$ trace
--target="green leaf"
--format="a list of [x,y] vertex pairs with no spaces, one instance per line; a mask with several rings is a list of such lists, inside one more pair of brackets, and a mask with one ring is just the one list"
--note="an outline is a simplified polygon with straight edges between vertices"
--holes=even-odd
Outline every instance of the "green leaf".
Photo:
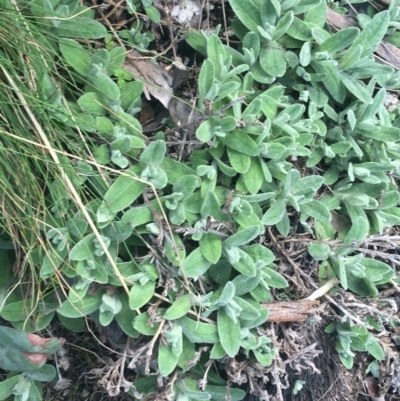
[[218,333],[220,341],[222,346],[226,352],[231,358],[235,357],[238,353],[240,348],[240,325],[239,321],[235,322],[230,318],[226,311],[225,307],[223,307],[218,309],[217,319],[218,327]]
[[148,312],[146,312],[136,316],[134,319],[133,326],[135,330],[141,334],[148,336],[153,336],[156,334],[160,324],[159,322],[155,322],[150,319]]
[[205,56],[207,54],[206,45],[206,38],[202,35],[196,31],[192,30],[187,30],[183,32],[186,41],[189,45],[200,53]]
[[253,51],[255,58],[257,58],[259,54],[260,48],[260,40],[258,35],[254,32],[248,32],[243,39],[243,44],[242,42],[243,47]]
[[226,356],[226,352],[223,348],[220,342],[219,342],[215,344],[214,345],[211,350],[210,355],[210,359],[220,359]]
[[359,29],[355,27],[352,27],[340,30],[336,33],[331,36],[315,49],[314,52],[324,52],[335,53],[351,45],[360,33]]
[[257,308],[252,305],[244,299],[236,296],[235,295],[234,300],[239,306],[242,310],[239,315],[240,319],[247,320],[252,320],[257,319],[261,316]]
[[[40,381],[44,381],[48,382],[52,381],[55,377],[56,375],[56,371],[54,367],[54,366],[46,364],[37,370],[33,371],[28,374],[28,376],[31,380]],[[30,390],[30,400],[32,400],[33,399],[32,394],[32,387]],[[42,398],[38,398],[39,401]]]
[[218,159],[216,159],[218,166],[221,172],[226,176],[230,177],[234,177],[237,173],[237,171],[233,168],[229,166],[220,160]]
[[214,325],[193,320],[187,317],[183,317],[175,322],[180,325],[184,334],[191,342],[196,343],[204,343],[213,344],[219,341],[218,333],[216,324]]
[[58,317],[62,325],[72,332],[82,332],[86,330],[86,328],[85,321],[83,317],[75,318],[68,318],[64,316],[59,314]]
[[[131,173],[131,176],[120,175],[105,194],[104,199],[97,212],[97,222],[104,222],[113,218],[116,213],[124,209],[133,203],[141,194],[146,187],[146,184],[139,182]],[[136,170],[136,166],[134,166],[125,171],[128,173]]]
[[68,254],[68,250],[69,249],[65,248],[61,251],[56,249],[52,249],[47,252],[40,269],[40,277],[43,279],[47,279],[53,276],[58,268],[59,268],[64,261]]
[[325,1],[321,1],[317,6],[313,8],[306,12],[304,20],[307,23],[314,26],[319,26],[317,27],[323,28],[326,22],[327,6],[326,2]]
[[252,277],[241,274],[238,274],[232,281],[232,282],[235,286],[235,293],[239,296],[248,293],[258,285],[261,279],[261,275],[260,274],[256,274],[256,275]]
[[100,306],[102,302],[102,292],[99,292],[94,295],[85,295],[79,300],[73,303],[68,300],[64,301],[60,308],[57,309],[57,312],[62,315],[69,318],[76,318],[87,315],[97,310]]
[[167,309],[167,310],[164,315],[163,318],[169,320],[174,320],[182,317],[186,315],[186,314],[190,309],[191,305],[190,296],[189,294],[185,294],[174,301],[171,307]]
[[107,73],[110,75],[114,74],[114,73],[117,69],[122,68],[122,66],[125,60],[126,56],[126,51],[125,47],[121,46],[117,46],[113,48],[112,48],[109,53],[109,62],[107,66]]
[[238,249],[238,250],[240,257],[238,262],[232,263],[232,265],[235,269],[236,270],[243,274],[247,276],[254,277],[256,274],[256,269],[253,261],[251,257],[244,251],[240,249]]
[[363,47],[362,53],[362,57],[367,56],[373,53],[379,45],[387,32],[390,20],[389,12],[386,10],[375,15],[374,17],[367,25],[353,43],[352,48],[354,48],[360,45]]
[[346,268],[342,257],[339,257],[337,262],[338,272],[337,274],[343,288],[346,290],[348,289],[348,282]]
[[247,172],[249,170],[251,162],[251,158],[247,155],[238,151],[228,148],[227,150],[228,156],[230,163],[235,171],[238,173],[243,174]]
[[301,212],[305,213],[310,216],[316,219],[317,220],[324,222],[329,222],[331,219],[331,214],[328,208],[322,203],[316,200],[311,201],[300,205]]
[[151,210],[148,206],[138,206],[140,207],[135,207],[130,209],[122,215],[121,222],[128,224],[133,227],[134,227],[145,224],[149,222],[154,220],[153,214]]
[[273,40],[277,40],[286,33],[292,23],[294,18],[293,13],[292,11],[289,11],[284,17],[280,19],[276,25],[276,29],[273,35]]
[[367,104],[371,104],[373,100],[372,101],[372,97],[368,91],[362,83],[357,79],[352,76],[347,74],[341,71],[340,76],[341,80],[346,87],[349,91],[351,93],[361,101]]
[[197,129],[196,132],[196,138],[201,141],[203,142],[207,142],[213,138],[214,136],[214,128],[212,124],[209,120],[205,120],[207,121],[203,121]]
[[[199,78],[199,103],[202,103],[206,99],[208,99],[207,95],[211,90],[214,84],[215,76],[215,67],[213,61],[209,59],[206,59],[203,64],[200,71]],[[198,137],[199,139],[205,142],[211,138],[205,140]],[[214,99],[209,99],[210,101]]]
[[258,32],[258,26],[263,26],[260,16],[260,10],[259,3],[255,1],[249,0],[244,1],[242,0],[228,0],[235,14],[240,20],[250,31],[254,32]]
[[250,291],[251,296],[257,301],[260,302],[272,302],[272,298],[270,290],[265,287],[265,285],[260,283],[260,284],[256,286],[253,290]]
[[259,363],[263,366],[267,367],[271,365],[274,354],[273,352],[266,352],[268,353],[257,351],[259,350],[253,350],[254,355]]
[[363,129],[365,125],[362,123],[357,125],[362,133],[363,136],[369,138],[384,142],[398,142],[400,139],[400,129],[396,127],[384,126],[380,126],[379,130],[369,131]]
[[14,322],[21,321],[27,319],[30,313],[34,313],[35,309],[33,305],[26,301],[14,301],[16,302],[11,302],[3,306],[1,310],[1,316],[6,320],[10,322]]
[[219,261],[222,253],[222,246],[221,237],[215,234],[209,233],[204,233],[202,237],[199,242],[202,254],[210,263],[215,264]]
[[71,19],[61,20],[57,27],[56,32],[57,36],[62,37],[78,38],[95,39],[100,39],[105,37],[107,33],[106,29],[104,25],[92,19],[83,17],[75,17]]
[[229,398],[229,401],[240,401],[246,396],[246,392],[244,390],[236,388],[231,388],[224,386],[207,385],[205,389],[206,392],[211,395],[213,401],[225,401]]
[[99,71],[92,79],[92,83],[96,90],[105,96],[107,100],[111,100],[118,101],[120,97],[120,90],[118,86],[110,77],[103,73]]
[[182,343],[183,349],[178,361],[178,366],[184,371],[188,371],[191,367],[191,360],[192,362],[195,356],[195,344],[189,341],[187,337],[184,334],[182,337]]
[[264,175],[262,166],[259,158],[251,158],[250,168],[243,174],[243,178],[247,189],[253,195],[257,194],[261,187],[264,180]]
[[174,184],[178,179],[178,178],[182,177],[186,175],[197,175],[194,170],[183,163],[177,161],[169,157],[163,159],[163,161],[159,167],[167,174],[169,184]]
[[242,320],[241,323],[241,327],[250,329],[259,327],[264,324],[265,324],[268,318],[269,314],[269,310],[267,309],[258,309],[258,311],[260,315],[258,318],[250,320]]
[[175,355],[172,350],[171,344],[165,345],[160,341],[158,349],[158,365],[160,373],[163,377],[166,377],[173,372],[178,363],[179,355]]
[[61,52],[67,63],[73,67],[77,72],[83,76],[87,76],[90,72],[91,60],[89,53],[85,50],[83,46],[74,40],[70,39],[61,38],[59,41],[59,47]]
[[383,210],[397,206],[400,201],[400,193],[397,191],[389,191],[383,194],[382,193],[380,204],[378,210]]
[[153,296],[155,291],[155,287],[156,283],[153,281],[149,281],[143,285],[142,283],[136,282],[131,289],[129,295],[129,305],[132,310],[138,309],[148,303]]
[[293,38],[297,39],[301,41],[305,42],[312,39],[312,35],[310,26],[306,23],[300,19],[296,17],[295,16],[292,22],[286,33]]
[[264,276],[264,280],[268,285],[269,286],[275,288],[284,288],[288,287],[288,283],[287,281],[282,275],[268,267],[264,267],[261,271],[269,277]]
[[226,53],[225,48],[222,43],[217,34],[213,33],[208,37],[207,42],[207,53],[208,59],[210,59],[214,64],[217,68],[220,64],[220,58],[221,56],[223,60],[226,56]]
[[[18,384],[21,378],[25,376],[22,375],[17,375],[1,381],[0,384],[0,400],[5,400],[10,396],[13,394],[14,387]],[[8,368],[4,368],[2,369],[6,369]]]
[[95,234],[90,234],[85,237],[72,248],[69,254],[69,258],[72,260],[76,261],[80,261],[85,260],[93,256],[96,250],[95,246],[94,241],[96,238]]
[[255,244],[244,248],[244,249],[246,253],[250,255],[253,259],[254,262],[261,260],[267,265],[271,264],[274,260],[275,256],[272,251],[265,246],[260,244]]
[[363,49],[364,48],[360,45],[359,45],[355,47],[353,46],[344,52],[340,61],[339,66],[342,70],[346,70],[351,68],[356,65],[359,61],[360,60]]
[[313,243],[309,246],[308,250],[309,254],[316,260],[325,260],[328,258],[330,251],[330,246],[326,244],[317,243]]
[[370,333],[369,333],[365,344],[368,352],[370,354],[376,359],[381,361],[385,360],[385,353],[381,346],[379,344],[377,339]]
[[239,231],[231,236],[223,242],[223,246],[226,247],[233,247],[240,246],[246,244],[250,242],[258,236],[260,231],[258,226],[252,226],[252,227]]
[[140,157],[140,162],[145,165],[160,166],[164,159],[166,151],[166,143],[162,140],[157,140],[152,142],[145,148]]
[[344,86],[341,80],[341,76],[337,67],[332,61],[328,60],[324,61],[312,61],[311,65],[318,74],[325,74],[325,77],[322,82],[325,87],[335,100],[339,103],[343,103],[346,96],[346,91]]
[[275,41],[270,41],[267,46],[262,47],[260,51],[260,64],[263,70],[273,77],[282,77],[286,72],[287,64],[285,56],[285,52],[283,48]]
[[201,183],[201,181],[198,176],[192,175],[187,175],[182,177],[181,177],[174,183],[173,188],[173,192],[178,192],[183,194],[183,199],[184,199],[192,194],[195,190],[195,189],[199,187]]
[[358,216],[352,223],[351,227],[345,238],[343,242],[344,245],[348,245],[352,244],[353,241],[362,241],[365,239],[369,232],[369,224],[367,218],[363,216]]
[[369,258],[363,258],[360,262],[365,268],[365,273],[368,278],[374,281],[379,281],[382,276],[394,270],[387,264],[378,260]]
[[323,177],[316,175],[311,175],[299,179],[296,183],[292,191],[293,195],[308,195],[309,191],[314,193],[321,187],[324,182],[324,177]]
[[215,192],[211,190],[207,192],[200,210],[201,218],[204,219],[208,218],[209,216],[216,217],[220,211],[220,208],[219,201],[215,193]]
[[353,365],[353,357],[349,355],[339,352],[339,357],[344,366],[348,369],[351,369]]
[[228,148],[235,150],[249,156],[258,156],[260,152],[259,151],[257,143],[252,139],[247,134],[240,130],[234,130],[228,134],[223,140]]
[[[182,262],[186,256],[186,249],[179,235],[175,233],[173,233],[174,244],[171,240],[168,235],[164,235],[164,247],[167,258],[174,266],[180,266]],[[177,252],[179,256],[179,260],[177,256]]]
[[300,1],[297,5],[293,7],[293,11],[296,15],[298,14],[302,14],[311,10],[318,8],[321,2],[324,3],[324,1],[318,0],[317,1],[313,0],[300,0]]
[[156,7],[152,5],[148,7],[145,7],[145,11],[147,15],[152,22],[156,24],[159,24],[161,19],[161,17],[160,13]]
[[271,226],[276,224],[281,221],[283,217],[286,212],[286,204],[282,199],[278,199],[267,211],[263,216],[261,220],[264,225],[267,225]]
[[223,306],[229,304],[232,300],[235,294],[235,288],[234,284],[230,281],[228,281],[225,285],[219,298],[218,299],[218,305]]
[[291,192],[298,181],[300,177],[300,174],[298,170],[291,169],[287,174],[284,183],[283,191],[282,193],[285,198],[290,192]]
[[125,293],[120,295],[120,300],[122,304],[122,308],[120,312],[114,316],[119,326],[125,334],[132,338],[136,338],[139,336],[139,332],[135,330],[133,326],[134,318],[136,317],[136,313],[130,309],[128,296]]
[[186,277],[191,278],[196,278],[205,273],[210,268],[211,264],[203,255],[201,251],[200,247],[199,247],[189,254],[189,256],[184,260],[183,265],[183,271]]
[[84,111],[91,114],[100,115],[105,114],[106,110],[102,103],[102,101],[99,94],[92,92],[87,92],[79,98],[77,102],[78,104],[82,109]]

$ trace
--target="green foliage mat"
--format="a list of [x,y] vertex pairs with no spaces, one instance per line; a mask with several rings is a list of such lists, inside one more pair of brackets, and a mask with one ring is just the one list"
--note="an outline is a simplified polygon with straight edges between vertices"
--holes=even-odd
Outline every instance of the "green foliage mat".
[[[94,19],[95,11],[76,0],[22,1],[6,0],[0,15],[0,38],[11,37],[0,44],[1,119],[0,126],[2,206],[0,210],[1,318],[22,332],[38,332],[56,326],[70,342],[87,327],[117,352],[114,364],[92,369],[111,396],[125,390],[132,399],[203,400],[242,400],[246,394],[266,399],[308,399],[317,368],[342,372],[359,366],[395,393],[400,388],[381,373],[395,370],[395,345],[390,335],[398,326],[398,316],[387,298],[399,288],[397,244],[400,218],[398,179],[400,171],[400,115],[385,106],[389,95],[400,87],[400,72],[374,59],[374,52],[399,24],[399,1],[392,1],[388,9],[377,13],[370,5],[367,14],[359,14],[357,25],[334,32],[326,22],[328,3],[324,0],[229,0],[236,17],[231,26],[240,43],[231,48],[220,39],[218,27],[213,34],[191,30],[184,32],[186,42],[204,58],[198,78],[197,112],[194,124],[175,125],[167,121],[164,130],[145,137],[138,118],[147,84],[133,79],[126,67],[126,53],[133,47],[145,52],[155,38],[138,18],[129,29],[108,35],[106,27]],[[269,322],[268,304],[275,300],[296,301],[307,296],[327,281],[339,284],[325,299],[325,309],[298,325],[286,326]],[[3,399],[14,393],[15,400],[42,399],[39,375],[22,380],[11,374],[5,382]],[[127,11],[135,18],[143,10],[154,24],[160,22],[160,13],[151,0],[140,3],[127,1]],[[330,378],[319,397],[335,400],[339,390]],[[171,132],[195,138],[188,146],[170,141]],[[356,399],[361,381],[355,381],[341,400]],[[336,368],[325,361],[337,357]]]

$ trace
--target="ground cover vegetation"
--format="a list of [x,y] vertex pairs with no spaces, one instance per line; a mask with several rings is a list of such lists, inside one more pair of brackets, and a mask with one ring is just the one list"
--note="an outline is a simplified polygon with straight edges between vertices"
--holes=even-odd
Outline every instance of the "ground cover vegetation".
[[77,0],[2,0],[0,14],[0,178],[1,198],[0,221],[0,362],[4,372],[0,386],[0,400],[93,400],[111,398],[157,400],[392,400],[400,398],[399,325],[399,232],[400,117],[395,96],[400,85],[398,48],[399,1],[374,6],[356,1],[348,4],[303,0],[234,0],[202,4],[192,1],[183,4],[143,0],[91,4]]

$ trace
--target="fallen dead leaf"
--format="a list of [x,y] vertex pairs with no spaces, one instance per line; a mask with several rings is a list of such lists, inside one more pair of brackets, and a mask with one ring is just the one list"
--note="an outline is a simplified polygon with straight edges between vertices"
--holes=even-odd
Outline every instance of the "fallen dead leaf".
[[[383,40],[376,50],[375,53],[385,60],[388,64],[397,69],[400,69],[400,49],[393,45]],[[352,17],[340,14],[328,8],[327,13],[327,21],[332,25],[338,29],[343,29],[355,26],[358,26],[357,20]]]
[[194,121],[201,118],[202,114],[187,102],[177,98],[172,98],[170,102],[168,107],[170,114],[172,120],[178,125],[187,125],[190,121]]
[[372,377],[367,377],[364,381],[365,386],[372,401],[385,401],[385,397],[379,395],[379,387],[377,381]]
[[382,41],[382,42],[379,46],[376,51],[376,53],[386,61],[393,67],[397,69],[400,69],[400,49],[392,44],[388,42]]
[[155,63],[148,58],[144,58],[141,54],[134,50],[133,50],[127,54],[127,58],[123,66],[124,69],[131,73],[136,81],[144,82],[144,93],[147,99],[150,100],[150,95],[152,96],[161,102],[166,109],[173,95],[172,82],[172,78],[164,68],[158,64]]

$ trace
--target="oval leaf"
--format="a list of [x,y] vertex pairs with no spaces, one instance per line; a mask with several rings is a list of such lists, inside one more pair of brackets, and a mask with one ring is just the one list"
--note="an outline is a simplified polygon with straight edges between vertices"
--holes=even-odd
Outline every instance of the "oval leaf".
[[168,320],[172,320],[180,318],[186,315],[186,313],[190,310],[191,304],[190,300],[190,296],[189,294],[185,294],[176,300],[175,301],[171,307],[167,309],[166,313],[164,314],[163,318]]
[[133,310],[138,309],[146,304],[151,299],[154,294],[155,288],[156,283],[153,281],[149,281],[143,285],[138,282],[136,282],[130,291],[129,298],[129,307]]
[[161,376],[167,377],[174,370],[178,363],[179,355],[174,355],[171,345],[163,345],[160,341],[158,351],[158,365]]
[[232,358],[236,356],[239,351],[240,347],[240,325],[239,321],[235,322],[230,318],[224,307],[218,309],[218,313],[217,317],[219,338],[222,346],[228,355]]
[[196,248],[183,262],[183,270],[186,277],[191,278],[196,278],[205,273],[209,268],[211,264],[203,255],[200,248]]
[[210,263],[215,264],[219,261],[222,253],[222,246],[221,237],[215,234],[205,233],[199,241],[200,247],[202,254]]

